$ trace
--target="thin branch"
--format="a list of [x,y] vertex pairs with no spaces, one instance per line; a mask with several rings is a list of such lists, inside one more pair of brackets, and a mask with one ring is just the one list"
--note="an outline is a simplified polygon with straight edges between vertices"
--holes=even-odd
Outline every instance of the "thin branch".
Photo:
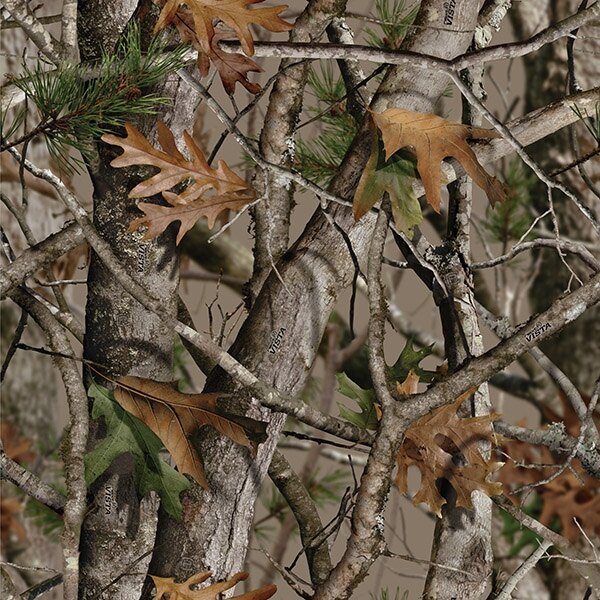
[[[412,422],[432,410],[448,403],[469,389],[489,380],[492,375],[503,369],[523,354],[558,332],[565,326],[572,322],[589,308],[600,301],[600,274],[595,276],[574,292],[558,299],[544,312],[531,318],[525,323],[519,326],[511,337],[502,341],[479,357],[472,358],[466,365],[451,375],[435,384],[426,391],[409,397],[397,408]],[[544,323],[544,329],[535,338],[533,334],[538,333],[537,323]]]
[[[85,512],[87,492],[83,457],[86,450],[89,422],[87,393],[76,365],[72,360],[56,357],[54,361],[63,379],[69,408],[69,426],[63,453],[67,492],[67,496],[64,509],[64,527],[62,539],[64,562],[64,596],[66,600],[76,600],[78,596],[79,568],[79,543],[81,526]],[[11,298],[32,316],[45,333],[52,349],[60,354],[73,355],[70,342],[65,332],[45,306],[23,290],[19,289],[11,293]]]
[[503,497],[496,497],[492,499],[498,506],[510,514],[518,521],[527,528],[545,540],[549,542],[560,551],[564,558],[570,561],[573,566],[586,581],[596,589],[596,591],[600,591],[600,570],[597,565],[591,564],[581,552],[574,548],[572,544],[565,538],[546,527],[514,505],[510,501]]
[[[563,392],[569,401],[575,413],[583,424],[587,417],[588,409],[579,391],[566,375],[537,347],[529,348],[529,352],[542,368]],[[482,317],[488,326],[502,339],[506,340],[515,334],[516,329],[510,326],[505,319],[499,319],[495,317],[484,307],[477,303],[476,307],[478,312]],[[597,445],[600,441],[600,436],[596,427],[593,423],[589,433],[589,439]],[[547,325],[542,321],[536,321],[531,335],[536,339],[536,334],[540,327],[544,327]]]
[[[529,166],[536,175],[540,181],[546,184],[548,190],[555,189],[560,191],[571,200],[588,220],[599,236],[600,234],[600,224],[591,209],[580,199],[564,185],[555,181],[548,176],[542,169],[526,152],[523,145],[513,134],[506,125],[499,121],[462,80],[457,73],[451,72],[449,75],[453,82],[470,104],[475,108],[484,116],[512,147],[523,161]],[[600,11],[600,4],[596,3],[593,8]]]
[[60,514],[63,514],[65,503],[65,498],[62,494],[40,480],[37,476],[26,469],[13,460],[2,450],[0,450],[0,477],[12,483],[21,489],[28,495]]
[[76,247],[85,239],[80,226],[76,223],[71,223],[62,230],[49,236],[44,240],[24,251],[9,265],[3,268],[0,274],[0,299],[4,299],[13,290],[24,283],[27,279],[37,271],[48,265],[70,250]]
[[[266,385],[208,337],[175,320],[165,312],[160,302],[151,297],[142,286],[131,277],[114,255],[111,248],[98,234],[75,197],[53,173],[36,167],[28,161],[24,161],[25,168],[53,184],[65,204],[73,214],[94,250],[124,288],[128,292],[148,309],[165,318],[168,323],[172,324],[176,332],[184,337],[217,363],[241,385],[245,387],[267,407],[289,414],[314,427],[348,440],[369,444],[373,438],[370,433],[338,419],[323,414],[308,405],[282,395],[270,386]],[[549,309],[536,317],[534,322],[524,323],[511,338],[502,342],[481,356],[473,359],[464,367],[425,392],[410,397],[402,405],[409,423],[431,410],[447,403],[474,385],[481,384],[532,347],[554,334],[600,300],[600,275],[596,275],[576,291],[555,301]],[[536,338],[532,337],[535,321],[542,321],[548,325]]]
[[288,504],[298,524],[301,539],[306,555],[313,584],[318,584],[325,580],[331,569],[331,560],[327,544],[323,543],[318,546],[311,545],[311,541],[324,528],[316,508],[315,504],[298,475],[294,471],[284,456],[276,450],[273,456],[268,472],[269,476]]
[[27,312],[23,311],[22,310],[20,318],[14,333],[9,347],[6,353],[5,358],[0,371],[0,382],[3,381],[11,361],[16,351],[17,347],[20,342],[23,333],[27,324],[28,316]]
[[[164,308],[161,302],[150,295],[127,271],[114,254],[109,244],[100,236],[91,222],[86,211],[80,204],[75,196],[56,175],[46,169],[40,169],[27,160],[23,160],[25,168],[53,185],[64,203],[80,226],[92,248],[127,292],[149,310],[164,318],[166,323],[172,325],[176,333],[184,337],[226,371],[252,394],[259,398],[263,405],[276,410],[285,412],[312,426],[345,439],[368,444],[372,438],[370,433],[349,423],[323,413],[298,400],[284,396],[274,388],[265,384],[218,345],[208,336],[200,333],[172,317]],[[18,152],[10,148],[9,152],[20,159]]]
[[259,167],[272,173],[282,178],[286,181],[292,181],[297,183],[306,189],[312,192],[323,201],[330,201],[350,207],[352,203],[336,196],[330,193],[301,175],[295,172],[266,161],[239,130],[233,121],[203,85],[199,81],[184,70],[182,69],[177,72],[179,76],[195,90],[199,92],[205,99],[207,104],[219,119],[228,129],[241,147]]
[[[600,14],[600,6],[597,2],[589,8],[581,11],[549,27],[526,41],[504,44],[465,54],[449,60],[430,55],[399,50],[387,50],[364,45],[346,44],[278,42],[254,42],[255,56],[264,57],[333,60],[355,60],[394,65],[407,64],[425,70],[438,70],[457,73],[467,68],[489,62],[523,56],[537,50],[570,34],[573,29],[585,25]],[[241,52],[240,42],[224,40],[220,42],[220,47],[229,52]]]
[[509,424],[498,420],[493,423],[494,429],[497,433],[529,444],[545,446],[554,452],[567,453],[576,451],[576,456],[580,461],[582,465],[591,476],[600,479],[600,453],[594,448],[587,447],[576,439],[568,434],[560,422],[544,430],[532,429]]
[[60,44],[42,25],[25,0],[2,0],[3,5],[26,34],[34,43],[42,53],[55,64],[59,63],[62,55]]
[[509,261],[519,254],[525,251],[541,247],[557,248],[563,251],[576,255],[595,272],[600,272],[600,263],[582,243],[554,239],[537,239],[519,244],[514,245],[509,252],[501,256],[482,262],[474,263],[469,266],[473,269],[481,269],[490,268]]
[[395,462],[396,453],[402,437],[404,422],[394,414],[394,401],[387,388],[383,350],[383,337],[386,315],[381,280],[381,260],[386,237],[389,214],[383,209],[378,216],[369,252],[368,275],[370,316],[369,327],[369,364],[378,400],[382,407],[382,418],[361,479],[352,516],[352,527],[343,557],[333,570],[328,580],[315,590],[314,600],[336,599],[343,600],[349,598],[356,587],[366,576],[370,567],[386,548],[384,533],[383,512],[391,484],[391,475]]
[[[51,24],[53,23],[60,22],[62,18],[62,14],[54,14],[56,15],[42,16],[37,17],[38,22],[43,25]],[[17,21],[13,20],[5,20],[0,23],[0,30],[20,28],[21,26]]]
[[505,583],[499,593],[493,596],[494,600],[510,600],[512,597],[512,593],[518,584],[532,568],[534,568],[537,563],[543,556],[552,543],[544,539],[540,545],[512,574]]

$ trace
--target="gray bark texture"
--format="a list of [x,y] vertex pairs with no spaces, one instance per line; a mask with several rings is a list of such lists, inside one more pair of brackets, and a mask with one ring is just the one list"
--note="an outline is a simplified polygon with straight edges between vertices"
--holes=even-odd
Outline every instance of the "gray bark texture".
[[[118,598],[138,600],[155,538],[157,499],[150,495],[139,502],[133,479],[133,461],[124,454],[95,483],[90,491],[93,500],[83,527],[81,554],[82,574],[80,592],[82,598]],[[113,377],[130,374],[157,380],[171,380],[174,332],[161,318],[145,309],[120,286],[99,258],[92,254],[88,278],[84,355],[88,359],[105,366],[106,373]],[[119,153],[99,143],[99,160],[89,168],[94,188],[94,224],[101,236],[111,245],[120,261],[173,316],[177,313],[178,261],[173,230],[154,241],[141,241],[142,234],[128,233],[128,223],[139,214],[128,194],[143,173],[138,169],[114,169],[108,163]],[[141,31],[149,28],[145,21],[151,16],[151,4],[132,2],[79,2],[80,51],[83,61],[98,57],[100,45],[105,49],[113,48],[131,18],[139,19]],[[172,107],[159,116],[171,127],[176,138],[181,139],[184,128],[192,128],[196,97],[177,77],[163,85],[161,93],[174,99]],[[104,435],[101,424],[92,422],[91,446]],[[154,119],[138,124],[143,134],[151,135]],[[136,574],[126,576],[113,583],[116,578],[129,570]]]
[[[208,491],[195,484],[182,495],[183,517],[179,523],[162,510],[154,493],[140,500],[135,487],[133,459],[122,455],[89,489],[88,508],[81,531],[79,596],[84,600],[151,598],[152,587],[146,573],[183,580],[200,571],[212,571],[215,580],[223,580],[244,567],[258,493],[269,468],[292,506],[301,507],[300,529],[303,542],[318,532],[322,525],[303,485],[275,449],[288,414],[273,412],[253,396],[270,385],[288,399],[296,397],[306,384],[340,293],[354,281],[355,265],[347,241],[369,280],[371,308],[370,364],[384,416],[377,436],[364,438],[376,440],[362,479],[367,485],[359,492],[344,558],[333,566],[327,546],[307,551],[316,600],[350,599],[376,559],[388,549],[381,523],[398,447],[409,424],[432,408],[442,406],[475,381],[481,384],[469,407],[471,415],[486,414],[490,408],[487,379],[537,342],[524,341],[527,324],[517,334],[482,357],[484,347],[476,313],[473,277],[469,269],[471,190],[464,177],[453,184],[445,243],[423,254],[441,278],[446,296],[436,297],[444,333],[449,375],[427,391],[398,403],[386,387],[383,342],[386,311],[378,285],[387,231],[387,202],[355,223],[350,207],[333,203],[317,209],[296,242],[288,249],[294,189],[289,180],[257,166],[253,183],[261,200],[252,210],[255,238],[253,257],[225,235],[210,245],[208,228],[199,223],[182,244],[185,252],[230,277],[233,289],[252,274],[246,295],[248,315],[228,353],[261,381],[249,392],[220,367],[212,368],[216,359],[210,343],[190,350],[199,366],[210,373],[204,390],[229,393],[222,407],[229,412],[268,421],[268,440],[259,446],[257,456],[206,426],[194,438],[210,484]],[[127,229],[139,212],[128,191],[149,172],[140,168],[114,169],[108,163],[121,152],[100,143],[98,159],[88,167],[93,186],[95,228],[123,266],[161,305],[153,312],[129,295],[97,254],[90,257],[83,357],[100,365],[104,375],[84,371],[88,384],[95,380],[106,386],[123,374],[163,381],[171,380],[175,332],[170,317],[189,322],[189,316],[178,296],[179,259],[173,226],[151,242]],[[448,500],[436,529],[423,597],[427,600],[476,600],[488,593],[493,564],[491,499],[475,492],[472,511],[456,508],[450,486],[441,490]],[[472,44],[483,0],[424,0],[401,49],[448,60],[465,53]],[[289,169],[293,165],[295,132],[308,73],[308,62],[289,68],[295,59],[285,59],[271,94],[258,146],[264,160]],[[130,20],[138,20],[144,35],[149,33],[159,10],[151,0],[78,0],[78,42],[82,60],[98,59],[101,49],[111,52]],[[369,107],[380,112],[392,106],[431,114],[449,82],[448,74],[405,64],[389,67]],[[542,347],[584,393],[589,393],[600,359],[589,343],[590,336],[600,339],[600,314],[595,307]],[[569,275],[554,252],[542,253],[543,266],[534,284],[532,302],[537,312],[552,306],[549,315],[560,328],[598,301],[599,277],[581,291],[579,304],[571,305],[578,293],[553,303],[568,285]],[[558,43],[524,58],[530,76],[525,110],[536,109],[565,94],[566,57]],[[22,293],[19,286],[43,264],[76,245],[84,237],[79,225],[74,225],[23,253],[0,280],[2,295]],[[348,44],[352,37],[344,28],[345,0],[310,0],[290,36],[293,42],[317,42],[325,35]],[[334,195],[351,201],[370,154],[371,132],[365,119],[329,189]],[[191,131],[199,95],[179,77],[169,77],[159,91],[173,101],[160,115],[180,141],[184,129]],[[515,25],[521,38],[576,11],[579,0],[539,0],[517,3]],[[565,559],[532,572],[548,600],[560,600],[573,590],[582,598],[586,585]],[[554,197],[562,235],[591,240],[593,230],[568,199]],[[573,155],[548,156],[546,139],[531,152],[548,171],[573,159]],[[598,69],[578,61],[575,69],[584,90],[597,84]],[[340,65],[347,85],[360,79],[360,64],[347,60]],[[102,420],[90,423],[89,449],[106,434]],[[135,123],[152,141],[156,117]],[[572,171],[566,179],[585,198],[587,191]],[[409,264],[415,249],[398,242]],[[349,109],[359,122],[362,108],[349,100]],[[514,135],[533,136],[527,122]],[[499,140],[485,145],[486,153],[508,142]],[[540,209],[544,210],[545,189],[539,189]],[[564,136],[557,146],[567,148],[571,140]],[[562,303],[571,308],[559,316]]]
[[[591,351],[585,340],[600,339],[600,308],[596,307],[541,347],[548,357],[560,367],[582,393],[589,394],[597,377],[600,354],[597,344]],[[525,56],[523,60],[526,71],[525,111],[540,107],[565,95],[568,89],[567,51],[564,42],[546,46],[536,53]],[[539,29],[575,13],[580,5],[579,0],[541,0],[530,3],[514,3],[513,23],[518,37],[527,37]],[[541,255],[542,265],[529,294],[534,312],[543,310],[568,287],[570,274],[556,253],[546,252]],[[597,61],[590,58],[600,50],[596,26],[591,25],[580,29],[574,51],[576,77],[582,89],[595,88],[600,81],[600,68]],[[530,155],[548,172],[565,165],[576,158],[570,137],[570,129],[566,128],[529,148]],[[592,242],[595,238],[593,228],[568,199],[555,195],[555,206],[561,235]],[[597,219],[600,215],[598,199],[587,189],[576,168],[563,175],[567,184],[578,193],[591,208]],[[597,182],[600,175],[600,160],[594,159],[584,165],[591,179]],[[537,209],[547,210],[546,188],[542,185],[537,188]],[[576,129],[580,144],[579,155],[590,149],[582,126]],[[578,263],[568,261],[577,273]]]
[[[541,349],[567,376],[583,394],[590,394],[599,373],[600,357],[600,344],[589,344],[589,340],[600,340],[600,306],[595,306],[551,339],[541,345]],[[548,45],[537,53],[524,57],[527,82],[525,97],[525,111],[544,105],[563,95],[569,88],[566,43]],[[579,0],[540,0],[533,3],[516,3],[513,24],[518,36],[529,36],[536,30],[574,13],[580,5]],[[556,252],[542,252],[540,256],[541,265],[530,291],[530,301],[535,312],[543,310],[568,287],[571,275]],[[573,146],[570,129],[564,129],[530,148],[531,155],[548,173],[567,164],[588,150],[589,138],[581,125],[575,129],[575,136],[579,141],[579,153]],[[574,51],[575,77],[583,90],[597,86],[600,80],[600,67],[597,60],[589,59],[600,50],[596,25],[580,29]],[[587,584],[566,561],[553,561],[546,570],[546,584],[553,600],[569,597],[583,597],[587,589]],[[574,205],[563,196],[553,195],[561,234],[567,237],[589,241],[597,239],[593,228]],[[596,217],[600,219],[600,205],[598,199],[588,189],[575,168],[562,175],[568,185],[580,195],[592,209]],[[584,165],[591,180],[597,183],[600,176],[600,160],[594,159]],[[543,185],[537,185],[537,209],[541,212],[547,209],[546,191]],[[578,262],[567,260],[576,273],[581,274]],[[549,153],[548,148],[559,149]]]
[[[284,284],[273,271],[265,282],[237,338],[229,352],[259,378],[289,395],[294,395],[303,387],[314,360],[328,319],[341,289],[350,284],[355,269],[344,241],[319,210],[313,216],[299,239],[276,265]],[[261,445],[257,458],[253,463],[245,450],[209,431],[203,433],[200,447],[211,488],[208,492],[195,486],[184,501],[184,522],[179,524],[160,513],[157,545],[161,550],[155,554],[151,566],[152,573],[185,578],[198,570],[211,569],[217,577],[223,577],[242,567],[258,488],[265,473],[286,417],[257,410],[232,381],[221,372],[216,370],[209,379],[205,390],[234,391],[251,406],[246,414],[270,418],[269,441]],[[429,0],[422,3],[416,24],[438,26],[442,29],[415,28],[405,42],[405,49],[426,53],[439,52],[440,57],[451,58],[466,51],[471,41],[480,3],[474,0],[459,4],[452,27],[442,27],[444,9],[442,0]],[[379,112],[390,106],[400,106],[412,110],[430,112],[447,85],[447,77],[437,72],[426,72],[406,67],[394,67],[387,73],[371,107]],[[369,136],[364,130],[356,138],[332,186],[332,191],[343,198],[351,198],[368,156]],[[364,262],[371,238],[375,219],[370,214],[355,224],[350,209],[337,205],[330,210],[340,227],[347,231],[359,261]],[[269,352],[271,334],[285,330],[281,346],[275,355]]]

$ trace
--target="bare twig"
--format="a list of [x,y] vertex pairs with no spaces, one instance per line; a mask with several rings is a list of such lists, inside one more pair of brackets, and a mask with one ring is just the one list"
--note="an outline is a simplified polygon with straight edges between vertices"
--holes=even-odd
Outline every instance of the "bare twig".
[[323,526],[315,505],[304,485],[282,454],[275,451],[268,472],[271,479],[288,503],[298,525],[302,542],[306,555],[313,584],[318,584],[325,580],[331,569],[331,560],[326,542],[314,547],[310,541],[322,530]]
[[494,502],[530,530],[549,542],[559,550],[565,559],[568,559],[579,573],[596,591],[600,591],[600,570],[597,565],[591,564],[589,560],[577,550],[573,546],[568,540],[546,527],[514,505],[508,499],[501,497],[494,497]]
[[28,471],[13,460],[2,450],[0,450],[0,460],[1,478],[11,482],[22,490],[28,495],[62,515],[65,504],[65,497],[48,485],[43,482],[34,474]]
[[552,544],[551,542],[544,540],[536,550],[516,569],[504,584],[499,593],[493,596],[494,600],[510,600],[512,597],[512,593],[518,584],[532,568],[534,568],[537,563]]
[[[68,401],[70,420],[64,453],[67,494],[64,510],[63,550],[64,560],[64,592],[66,600],[76,600],[78,596],[79,566],[79,541],[81,525],[85,513],[87,492],[83,457],[86,450],[89,418],[87,395],[81,376],[74,362],[63,358],[55,357],[54,361],[62,376]],[[73,355],[71,345],[65,332],[45,306],[21,289],[11,292],[11,298],[32,316],[45,333],[53,350],[64,355]]]
[[3,5],[26,34],[46,57],[56,64],[60,61],[62,52],[61,51],[60,44],[44,27],[39,21],[25,0],[2,0]]
[[4,299],[12,290],[25,282],[27,278],[78,245],[85,239],[80,226],[76,223],[72,223],[60,231],[49,236],[44,240],[24,251],[9,265],[0,271],[0,299]]
[[511,260],[512,258],[525,251],[541,247],[557,248],[577,256],[595,272],[600,271],[600,261],[581,243],[566,241],[562,239],[538,239],[514,245],[509,252],[501,256],[482,262],[474,263],[470,265],[472,269],[483,269],[493,267]]

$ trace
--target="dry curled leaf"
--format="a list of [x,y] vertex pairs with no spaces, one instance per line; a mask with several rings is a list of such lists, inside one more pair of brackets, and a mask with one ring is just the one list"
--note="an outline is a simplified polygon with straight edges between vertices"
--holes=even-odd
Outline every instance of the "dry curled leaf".
[[224,29],[217,29],[210,41],[208,54],[204,49],[205,45],[201,43],[195,31],[193,16],[190,10],[186,7],[180,7],[173,22],[176,27],[183,42],[191,44],[198,52],[197,61],[197,66],[201,76],[204,77],[208,75],[211,61],[217,69],[227,95],[233,95],[235,91],[235,84],[239,82],[252,94],[256,94],[261,90],[261,86],[248,80],[247,74],[251,72],[262,72],[262,68],[255,62],[244,54],[225,51],[218,45],[221,40],[236,38],[234,32]]
[[[556,456],[546,446],[534,446],[517,440],[507,439],[502,443],[502,451],[509,458],[500,472],[500,481],[504,484],[506,496],[516,505],[521,503],[521,495],[517,490],[523,486],[531,486],[539,493],[542,503],[542,509],[538,519],[544,525],[551,526],[556,518],[560,519],[561,533],[573,543],[581,536],[581,531],[575,521],[589,534],[600,534],[600,482],[587,474],[577,459],[573,460],[570,469],[566,469],[559,475],[547,483],[537,483],[549,479],[556,475],[557,467],[565,461],[565,454]],[[544,415],[552,423],[559,423],[571,435],[577,437],[580,431],[580,421],[567,397],[560,391],[559,396],[563,408],[561,416],[548,407],[543,408]],[[600,417],[596,412],[594,422],[600,425]],[[584,401],[587,405],[591,399],[583,394]]]
[[441,508],[447,501],[438,491],[437,480],[443,478],[450,482],[456,493],[456,504],[461,507],[472,509],[471,493],[477,489],[490,496],[502,494],[502,483],[488,481],[488,477],[502,466],[502,463],[489,460],[482,455],[479,448],[481,442],[492,442],[491,423],[498,417],[494,414],[467,418],[458,417],[457,411],[464,400],[474,392],[468,391],[451,404],[441,407],[422,417],[408,428],[397,456],[398,470],[396,483],[401,493],[406,493],[408,489],[407,473],[411,465],[417,466],[421,474],[421,486],[413,500],[414,504],[426,503],[431,511],[441,517]]
[[[199,218],[206,217],[212,227],[217,216],[224,210],[238,210],[254,200],[254,191],[247,188],[246,182],[233,172],[224,161],[220,160],[216,169],[209,166],[203,153],[188,133],[184,131],[184,137],[191,159],[187,160],[177,148],[173,135],[164,123],[158,122],[157,127],[158,140],[162,150],[153,147],[137,128],[130,123],[126,124],[127,137],[123,138],[110,134],[101,137],[104,142],[122,147],[124,152],[110,163],[114,167],[123,167],[137,165],[150,165],[158,168],[159,172],[141,182],[130,191],[129,197],[136,198],[148,197],[161,193],[170,205],[166,207],[142,202],[137,206],[146,215],[131,222],[130,231],[141,225],[149,227],[143,239],[151,239],[162,233],[172,222],[179,221],[180,225],[177,244]],[[175,193],[168,190],[189,180],[193,181],[181,193]],[[214,195],[208,194],[213,189]]]
[[250,56],[254,53],[253,39],[250,29],[250,25],[258,25],[272,32],[285,32],[291,29],[292,25],[280,18],[279,14],[287,9],[287,5],[249,9],[248,6],[262,2],[262,0],[167,0],[162,9],[155,27],[156,33],[174,21],[178,11],[183,4],[187,5],[192,14],[195,32],[205,53],[210,55],[210,43],[215,33],[214,21],[218,20],[234,30],[241,43],[244,53]]
[[177,245],[185,235],[191,229],[199,219],[205,217],[208,223],[208,227],[212,229],[219,214],[226,210],[238,211],[254,200],[254,196],[249,196],[241,194],[214,195],[187,203],[177,203],[177,195],[166,192],[163,194],[171,206],[165,206],[146,203],[139,203],[138,208],[146,215],[131,222],[128,231],[136,231],[140,224],[147,227],[143,239],[148,240],[156,237],[166,230],[170,224],[179,221],[180,225],[176,240]]
[[373,120],[381,132],[386,153],[386,161],[401,148],[410,146],[414,148],[417,161],[417,169],[422,179],[428,203],[439,213],[441,201],[440,187],[442,182],[441,162],[444,158],[452,157],[459,161],[467,173],[479,187],[485,191],[492,206],[497,202],[503,202],[507,196],[504,187],[495,177],[488,174],[479,163],[475,154],[466,139],[483,139],[499,137],[495,131],[452,123],[434,114],[413,112],[399,108],[390,108],[381,113],[371,113]]
[[249,72],[262,72],[263,70],[255,61],[240,53],[228,52],[220,48],[219,43],[221,40],[233,38],[231,32],[225,31],[218,31],[211,40],[210,47],[211,48],[210,59],[216,68],[223,84],[226,94],[233,95],[237,81],[246,88],[251,94],[256,94],[261,90],[261,86],[248,80],[247,76]]
[[193,433],[203,425],[209,425],[235,442],[247,447],[255,454],[258,443],[266,439],[266,423],[239,416],[225,416],[219,412],[217,404],[218,393],[206,394],[185,394],[178,392],[171,383],[158,382],[133,376],[119,378],[114,394],[116,401],[127,411],[145,423],[160,439],[173,458],[180,472],[190,474],[202,487],[208,487],[201,459],[190,439]]
[[[226,591],[232,588],[240,581],[247,579],[248,572],[239,572],[226,581],[218,582],[199,590],[190,588],[206,581],[213,574],[209,572],[201,572],[192,576],[182,583],[176,583],[174,579],[155,576],[151,576],[156,587],[156,593],[155,600],[217,600]],[[266,600],[274,595],[278,589],[275,585],[268,585],[241,595],[232,596],[232,600]]]

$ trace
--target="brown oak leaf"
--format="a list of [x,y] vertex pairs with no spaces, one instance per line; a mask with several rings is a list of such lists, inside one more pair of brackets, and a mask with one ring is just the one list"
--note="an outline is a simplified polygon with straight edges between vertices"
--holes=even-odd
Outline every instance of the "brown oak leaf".
[[502,464],[487,459],[482,455],[478,446],[480,442],[492,442],[493,438],[491,423],[499,416],[495,414],[466,418],[459,417],[457,412],[461,404],[473,392],[470,391],[460,397],[454,403],[439,408],[419,419],[408,428],[397,456],[398,472],[396,479],[396,484],[402,494],[408,491],[407,469],[412,465],[417,466],[421,474],[421,487],[413,499],[414,504],[426,503],[430,510],[439,516],[446,500],[438,491],[437,480],[443,478],[450,482],[457,495],[457,505],[468,509],[472,508],[471,493],[477,489],[490,496],[502,494],[502,483],[488,481],[488,477],[500,468]]
[[0,501],[0,541],[4,547],[10,542],[13,535],[16,540],[23,542],[27,539],[26,531],[18,518],[23,509],[23,505],[20,499],[12,498],[2,498]]
[[121,138],[112,134],[106,134],[101,137],[104,142],[122,147],[124,152],[110,163],[114,167],[124,167],[136,165],[151,165],[160,169],[159,173],[141,182],[130,191],[129,196],[133,198],[149,197],[168,190],[191,178],[194,182],[179,195],[180,202],[195,200],[212,187],[219,193],[235,192],[247,188],[246,183],[228,167],[224,161],[219,161],[217,170],[209,166],[203,153],[188,133],[184,131],[184,140],[191,156],[191,160],[187,160],[178,149],[172,133],[162,121],[157,126],[157,134],[162,151],[154,147],[132,123],[126,123],[127,138]]
[[228,52],[220,48],[219,44],[221,40],[234,38],[235,34],[231,30],[217,29],[210,42],[210,50],[208,54],[204,51],[204,46],[200,41],[195,31],[193,17],[191,11],[185,7],[180,7],[173,22],[179,33],[181,40],[185,43],[189,43],[198,51],[197,66],[202,78],[208,75],[211,62],[213,63],[218,72],[224,88],[227,94],[233,95],[235,91],[235,84],[238,82],[246,88],[250,93],[255,94],[261,90],[261,86],[248,80],[247,74],[251,72],[260,72],[264,70],[258,64],[248,57],[240,53]]
[[20,464],[29,463],[33,462],[38,457],[33,450],[31,441],[27,438],[20,435],[14,425],[3,419],[0,423],[0,438],[2,441],[4,451],[9,458]]
[[179,221],[180,225],[175,244],[179,244],[184,235],[192,228],[199,219],[203,217],[207,218],[209,229],[213,228],[217,216],[224,210],[238,210],[254,200],[254,196],[245,196],[241,194],[214,195],[187,203],[176,203],[176,194],[163,193],[172,206],[164,206],[147,203],[140,203],[137,207],[146,215],[130,222],[129,231],[136,231],[140,225],[148,226],[143,238],[144,240],[153,239],[163,232],[171,223]]
[[259,4],[263,0],[167,0],[162,9],[155,27],[155,33],[159,31],[174,21],[178,10],[183,4],[187,5],[192,13],[195,31],[204,52],[210,55],[210,43],[215,33],[214,21],[218,20],[234,30],[241,43],[244,53],[250,56],[254,54],[254,46],[250,26],[258,25],[272,32],[282,32],[289,31],[293,26],[279,17],[280,13],[287,9],[287,5],[249,9],[248,5]]
[[119,379],[114,394],[116,400],[124,409],[145,423],[161,440],[171,455],[180,472],[189,474],[203,487],[208,488],[201,459],[190,439],[193,433],[203,425],[209,425],[235,442],[249,448],[254,456],[258,444],[266,439],[266,423],[241,416],[224,415],[220,413],[217,404],[217,398],[223,395],[218,393],[204,394],[183,394],[176,390],[171,383],[158,382],[133,376],[126,376]]
[[[135,165],[150,165],[158,168],[159,172],[141,182],[130,191],[129,197],[136,198],[148,197],[161,193],[170,205],[166,207],[142,202],[137,206],[146,215],[131,222],[130,230],[135,230],[141,223],[149,228],[143,239],[151,239],[162,233],[170,223],[177,221],[181,222],[177,244],[199,218],[206,217],[211,227],[219,213],[225,210],[238,210],[255,199],[254,191],[248,188],[246,182],[231,170],[224,161],[220,160],[216,169],[209,166],[203,153],[188,133],[184,131],[184,139],[192,160],[187,160],[177,148],[172,132],[160,121],[157,125],[158,140],[162,150],[153,147],[137,128],[130,123],[126,124],[127,137],[123,138],[110,134],[102,136],[103,141],[123,148],[124,152],[110,163],[114,167],[123,167]],[[189,180],[193,181],[181,193],[175,193],[167,190]],[[211,190],[215,190],[216,195],[206,195]]]
[[415,151],[417,162],[417,168],[422,180],[428,203],[439,213],[441,201],[440,187],[442,182],[441,161],[447,157],[452,157],[459,161],[467,173],[479,187],[485,191],[492,206],[497,202],[502,202],[507,198],[504,186],[494,177],[488,174],[479,163],[475,154],[466,139],[482,139],[499,137],[495,131],[452,123],[434,114],[413,112],[399,108],[390,108],[381,113],[371,113],[373,120],[381,132],[387,160],[401,148],[411,146]]
[[210,59],[216,68],[223,84],[226,94],[233,95],[237,81],[246,88],[251,94],[256,94],[261,90],[261,86],[248,80],[247,75],[250,72],[262,72],[263,70],[257,63],[243,54],[230,52],[224,50],[219,47],[219,41],[232,38],[232,32],[226,31],[218,31],[212,38],[210,46],[211,50]]
[[[232,588],[240,581],[247,579],[248,572],[239,572],[226,581],[215,583],[199,590],[190,588],[206,581],[213,574],[209,572],[200,572],[190,577],[182,583],[176,583],[174,578],[151,576],[156,588],[155,600],[215,600],[222,597],[222,593]],[[273,584],[239,595],[233,596],[231,600],[266,600],[276,593],[277,587]]]
[[[556,455],[544,446],[534,446],[517,440],[507,439],[502,443],[502,451],[509,457],[499,474],[500,481],[504,484],[506,496],[516,505],[520,504],[524,492],[519,493],[519,488],[530,486],[539,493],[542,503],[542,508],[538,521],[550,527],[556,518],[560,520],[561,532],[572,543],[581,536],[581,531],[575,520],[589,534],[600,534],[600,482],[587,474],[577,459],[573,460],[570,468],[556,476],[556,466],[563,464],[566,458],[564,454]],[[548,407],[543,407],[543,414],[550,423],[562,423],[570,435],[577,437],[580,431],[580,421],[565,393],[559,392],[562,409],[562,416],[558,414]],[[600,424],[600,415],[594,413],[593,417],[596,425]],[[585,403],[589,405],[590,397],[582,395]],[[550,479],[548,483],[538,483]]]
[[[563,474],[542,487],[540,491],[542,502],[542,511],[538,520],[545,525],[550,526],[556,516],[560,519],[561,527],[561,532],[570,542],[574,542],[581,536],[581,530],[575,522],[575,518],[584,530],[590,533],[600,534],[600,482],[583,474],[576,476],[567,469]],[[583,478],[584,484],[580,483]]]

